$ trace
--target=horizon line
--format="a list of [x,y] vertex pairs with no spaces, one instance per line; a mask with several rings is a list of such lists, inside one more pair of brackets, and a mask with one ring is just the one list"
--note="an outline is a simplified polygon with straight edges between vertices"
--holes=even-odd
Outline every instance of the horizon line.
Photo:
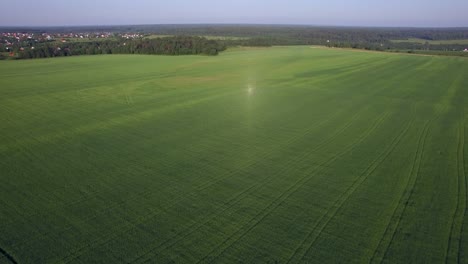
[[366,25],[343,25],[317,24],[295,23],[245,23],[239,22],[241,23],[153,23],[120,24],[88,24],[56,25],[0,25],[0,28],[53,28],[76,27],[108,27],[131,26],[206,26],[210,25],[219,26],[292,26],[315,27],[324,27],[347,28],[373,28],[396,29],[468,29],[468,25],[464,26],[400,26]]

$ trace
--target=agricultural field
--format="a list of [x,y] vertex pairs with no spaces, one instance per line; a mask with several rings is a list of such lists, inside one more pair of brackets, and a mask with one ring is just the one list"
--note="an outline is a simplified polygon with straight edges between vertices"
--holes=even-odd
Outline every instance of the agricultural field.
[[144,39],[156,39],[169,37],[173,37],[173,35],[163,35],[157,34],[153,34],[151,35],[145,36]]
[[[199,36],[211,40],[245,40],[249,38],[243,37],[225,36],[216,36],[202,35],[204,36]],[[173,37],[178,35],[164,35],[152,34],[147,36],[146,35],[145,39],[155,39],[169,37]]]
[[303,46],[299,47],[248,48],[231,49],[216,56],[176,56],[106,55],[0,62],[0,263],[403,263],[468,263],[467,162],[468,58],[363,52]]
[[71,43],[90,42],[99,42],[110,41],[114,41],[118,40],[114,37],[102,38],[71,38],[69,37],[65,38],[56,39],[54,42],[55,43],[62,43],[62,39],[66,41],[66,43]]
[[414,43],[425,44],[426,42],[432,45],[441,45],[460,44],[467,44],[468,46],[468,39],[464,39],[446,40],[428,40],[417,38],[408,38],[410,39],[392,40],[392,42],[399,43]]

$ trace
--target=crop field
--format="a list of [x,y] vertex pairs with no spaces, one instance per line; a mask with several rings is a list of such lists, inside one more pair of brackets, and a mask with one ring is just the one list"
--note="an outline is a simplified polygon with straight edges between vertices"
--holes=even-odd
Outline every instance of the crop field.
[[468,263],[467,160],[468,60],[464,58],[362,52],[305,47],[233,48],[216,56],[158,56],[124,55],[91,56],[0,62],[0,263],[345,263]]
[[459,44],[467,44],[468,46],[468,39],[464,39],[444,40],[428,40],[417,38],[408,38],[410,39],[392,40],[392,42],[399,43],[405,43],[407,42],[412,43],[416,43],[425,44],[426,42],[433,45],[440,45]]
[[[249,38],[243,37],[224,36],[213,36],[208,35],[204,36],[199,36],[210,40],[244,40]],[[178,35],[162,35],[154,34],[152,35],[146,36],[145,39],[155,39],[169,37],[173,37]]]

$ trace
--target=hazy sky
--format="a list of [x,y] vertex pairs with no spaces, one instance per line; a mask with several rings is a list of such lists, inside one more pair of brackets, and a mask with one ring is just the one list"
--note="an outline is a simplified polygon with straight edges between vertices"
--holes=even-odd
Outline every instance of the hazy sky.
[[0,26],[9,26],[94,25],[153,24],[214,23],[241,23],[286,24],[337,25],[352,26],[397,26],[438,27],[461,26],[468,27],[468,0],[319,0],[237,0],[231,1],[213,0],[73,0],[13,0],[2,6],[3,11],[0,16]]

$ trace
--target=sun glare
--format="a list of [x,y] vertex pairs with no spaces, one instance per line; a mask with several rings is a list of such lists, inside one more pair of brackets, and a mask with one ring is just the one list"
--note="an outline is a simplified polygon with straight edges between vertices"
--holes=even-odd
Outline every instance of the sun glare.
[[255,88],[254,84],[248,84],[248,88],[247,89],[248,95],[252,95],[254,92]]

